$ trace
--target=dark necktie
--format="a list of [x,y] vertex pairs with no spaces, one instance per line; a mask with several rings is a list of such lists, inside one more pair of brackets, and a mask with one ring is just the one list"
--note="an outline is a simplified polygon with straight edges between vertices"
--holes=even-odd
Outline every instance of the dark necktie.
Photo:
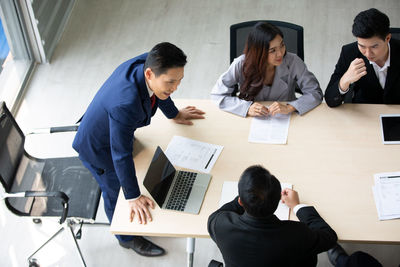
[[150,97],[151,103],[151,107],[153,110],[156,100],[155,94],[154,94]]

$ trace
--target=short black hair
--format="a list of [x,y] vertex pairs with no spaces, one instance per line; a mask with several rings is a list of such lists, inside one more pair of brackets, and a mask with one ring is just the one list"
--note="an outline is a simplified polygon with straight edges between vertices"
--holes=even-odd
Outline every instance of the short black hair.
[[278,205],[281,198],[281,187],[280,183],[276,177],[263,167],[260,165],[254,165],[247,168],[241,175],[238,185],[239,196],[246,212],[255,217],[265,217],[274,213]]
[[374,8],[372,8],[361,12],[355,17],[354,22],[352,28],[352,32],[355,37],[364,38],[370,38],[376,36],[384,40],[389,33],[390,22],[387,15]]
[[178,67],[184,67],[187,62],[186,56],[182,50],[176,46],[168,42],[163,42],[154,46],[148,54],[144,66],[144,70],[150,68],[156,76],[166,73],[168,69]]

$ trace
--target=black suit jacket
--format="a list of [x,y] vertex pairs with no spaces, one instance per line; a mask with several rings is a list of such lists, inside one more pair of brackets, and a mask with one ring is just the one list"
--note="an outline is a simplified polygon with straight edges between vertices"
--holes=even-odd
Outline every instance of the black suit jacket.
[[[390,66],[388,69],[386,83],[383,90],[381,86],[372,66],[369,62],[367,58],[363,56],[359,50],[356,42],[343,46],[339,59],[336,65],[335,70],[331,77],[330,81],[325,92],[325,99],[328,106],[333,107],[341,105],[344,102],[360,103],[379,104],[400,104],[400,41],[395,39],[391,39],[390,44]],[[350,64],[355,58],[362,58],[364,61],[367,68],[367,74],[351,85],[349,90],[346,94],[341,95],[338,88],[340,79],[347,70]]]
[[318,253],[328,250],[336,243],[337,239],[336,233],[330,227],[320,216],[316,210],[312,207],[303,207],[297,213],[300,222],[292,221],[281,221],[274,214],[264,218],[255,218],[248,214],[244,210],[238,203],[236,199],[226,204],[211,215],[208,220],[208,230],[211,237],[216,243],[222,253],[226,267],[239,266],[263,266],[316,266]]

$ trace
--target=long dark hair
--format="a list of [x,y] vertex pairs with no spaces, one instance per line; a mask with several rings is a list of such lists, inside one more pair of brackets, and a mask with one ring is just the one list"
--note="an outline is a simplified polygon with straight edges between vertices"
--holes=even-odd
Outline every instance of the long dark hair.
[[279,28],[266,22],[259,22],[254,27],[249,34],[246,43],[244,51],[245,57],[243,68],[244,81],[240,88],[239,98],[252,101],[262,89],[266,74],[268,55],[270,43],[278,34],[283,38],[283,34]]

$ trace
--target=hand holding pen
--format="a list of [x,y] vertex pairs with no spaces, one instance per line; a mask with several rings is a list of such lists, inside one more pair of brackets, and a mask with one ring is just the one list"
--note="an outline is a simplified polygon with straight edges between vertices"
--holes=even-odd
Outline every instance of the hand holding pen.
[[299,199],[298,192],[294,190],[286,188],[284,188],[281,193],[281,198],[282,202],[286,204],[289,208],[293,209],[294,207],[300,203]]

